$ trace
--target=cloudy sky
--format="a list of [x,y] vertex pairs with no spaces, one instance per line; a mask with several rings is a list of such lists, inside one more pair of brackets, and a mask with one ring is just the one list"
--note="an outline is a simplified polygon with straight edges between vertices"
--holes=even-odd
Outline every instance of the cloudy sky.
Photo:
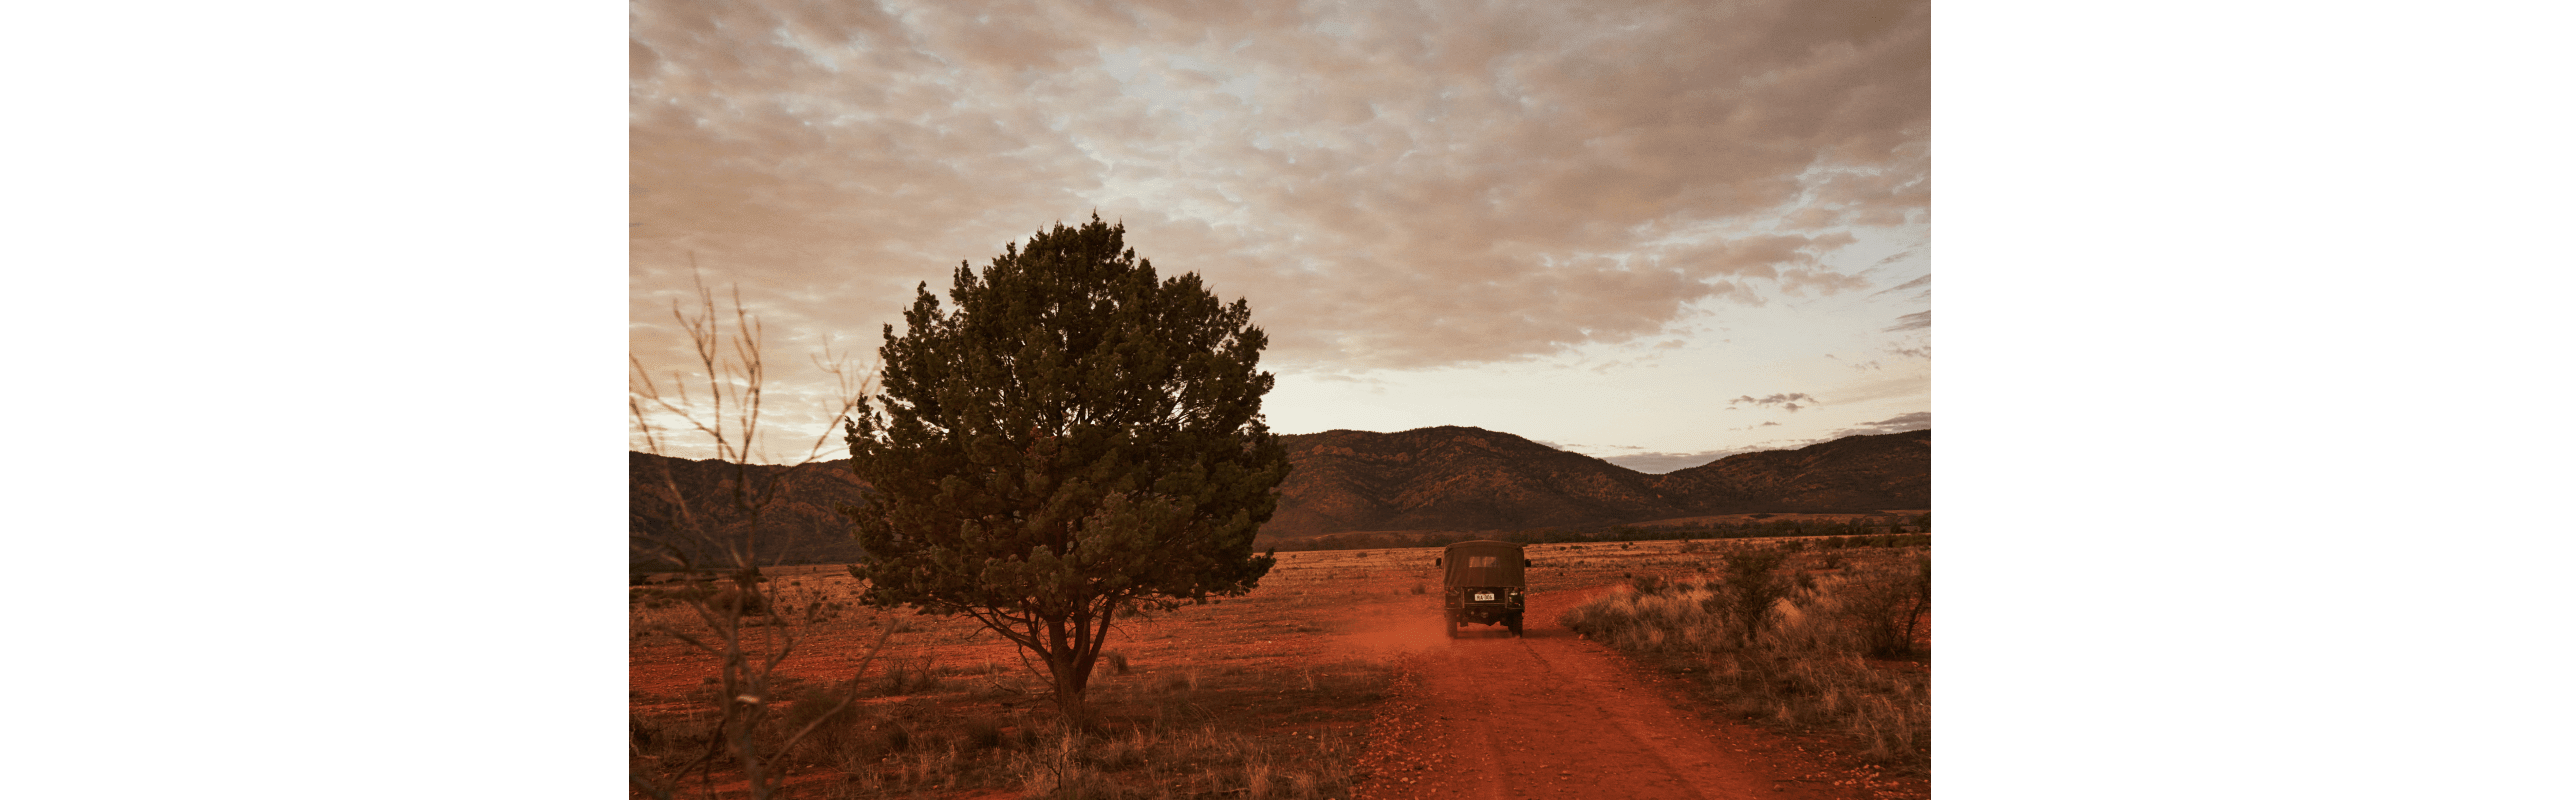
[[1246,298],[1272,342],[1263,364],[1278,377],[1265,414],[1279,433],[1478,425],[1659,473],[1729,454],[1930,425],[1930,6],[1918,2],[1161,3],[641,2],[630,6],[631,352],[658,375],[686,360],[669,308],[692,297],[695,277],[737,293],[766,326],[774,438],[806,448],[821,432],[828,381],[803,356],[829,347],[869,355],[921,282],[942,295],[961,261],[979,264],[1035,231],[1095,215],[1127,226],[1129,243],[1163,273],[1199,272],[1224,299]]

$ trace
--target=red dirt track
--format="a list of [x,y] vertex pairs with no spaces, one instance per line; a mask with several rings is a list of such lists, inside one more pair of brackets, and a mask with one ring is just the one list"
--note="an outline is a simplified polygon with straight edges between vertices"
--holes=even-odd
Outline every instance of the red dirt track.
[[1677,707],[1665,695],[1678,689],[1558,623],[1561,612],[1609,589],[1600,587],[1531,595],[1525,635],[1516,639],[1500,627],[1466,626],[1453,640],[1444,636],[1435,607],[1419,603],[1354,639],[1405,650],[1393,698],[1378,716],[1365,765],[1372,777],[1353,794],[1361,800],[1610,798],[1616,800],[1711,798],[1863,798],[1907,796],[1875,784],[1872,774],[1848,774],[1836,760],[1806,751],[1805,745]]

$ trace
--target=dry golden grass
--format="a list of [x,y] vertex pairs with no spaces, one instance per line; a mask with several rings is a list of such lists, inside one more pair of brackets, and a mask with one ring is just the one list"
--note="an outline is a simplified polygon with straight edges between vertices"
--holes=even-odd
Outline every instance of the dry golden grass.
[[[1790,556],[1784,569],[1799,590],[1775,603],[1773,622],[1754,639],[1718,592],[1720,576],[1709,570],[1670,579],[1652,577],[1566,612],[1564,623],[1580,632],[1647,659],[1661,669],[1690,678],[1709,697],[1742,716],[1783,726],[1845,732],[1865,743],[1868,756],[1925,774],[1929,754],[1930,695],[1924,632],[1918,637],[1922,647],[1901,649],[1912,660],[1878,661],[1870,656],[1880,649],[1875,628],[1880,608],[1889,622],[1906,618],[1915,574],[1919,599],[1926,602],[1926,548],[1857,551],[1803,551]],[[1907,598],[1899,603],[1878,599],[1888,595]],[[1819,570],[1824,562],[1841,569]]]

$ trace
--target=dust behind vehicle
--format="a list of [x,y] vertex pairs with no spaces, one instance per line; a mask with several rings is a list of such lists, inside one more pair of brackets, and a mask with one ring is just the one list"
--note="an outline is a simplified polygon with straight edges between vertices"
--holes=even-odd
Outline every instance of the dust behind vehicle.
[[1446,633],[1454,638],[1460,627],[1470,623],[1507,626],[1515,637],[1522,634],[1525,605],[1525,571],[1529,564],[1522,545],[1510,542],[1478,540],[1449,544],[1437,562],[1444,570],[1444,614]]

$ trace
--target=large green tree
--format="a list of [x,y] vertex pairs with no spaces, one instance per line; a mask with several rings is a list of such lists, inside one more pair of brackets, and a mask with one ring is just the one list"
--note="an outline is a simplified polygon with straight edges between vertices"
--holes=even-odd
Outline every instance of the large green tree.
[[1254,532],[1270,517],[1289,464],[1259,411],[1274,378],[1256,367],[1267,336],[1251,324],[1244,300],[1223,306],[1195,272],[1159,282],[1153,267],[1124,245],[1124,230],[1097,217],[1079,228],[1057,225],[973,273],[965,260],[955,272],[949,311],[921,284],[902,337],[884,325],[880,391],[846,425],[852,467],[877,490],[864,505],[845,509],[869,558],[852,572],[870,583],[864,603],[971,617],[1045,661],[1061,708],[1074,715],[1116,615],[1134,609],[1161,610],[1250,591],[1275,561],[1252,553]]

